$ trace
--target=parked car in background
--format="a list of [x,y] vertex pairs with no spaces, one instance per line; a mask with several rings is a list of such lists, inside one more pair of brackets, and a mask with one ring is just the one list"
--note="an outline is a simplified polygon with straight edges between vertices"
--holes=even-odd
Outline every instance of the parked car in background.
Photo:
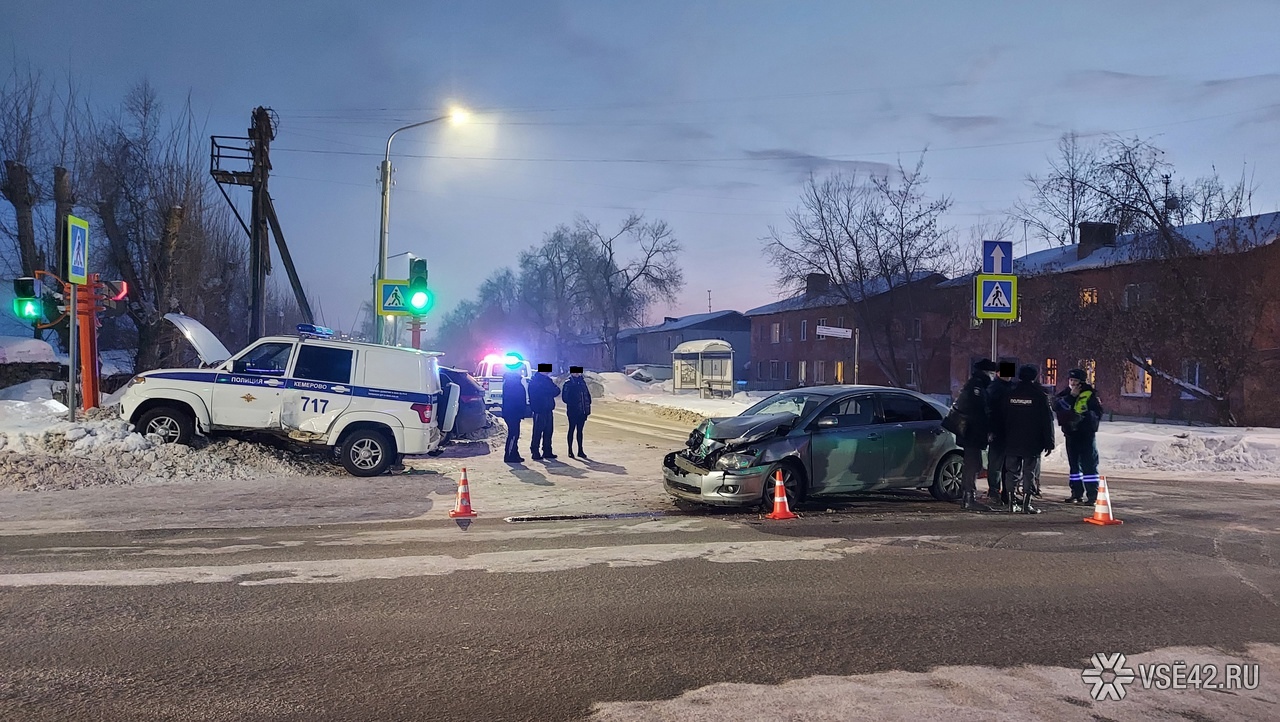
[[504,355],[491,354],[486,356],[479,364],[476,375],[484,391],[485,404],[486,408],[501,408],[502,398],[503,374],[512,366],[520,370],[526,383],[532,375],[532,366],[517,354],[508,353]]
[[457,386],[459,395],[456,414],[451,430],[446,434],[446,438],[465,437],[485,427],[488,423],[484,389],[478,380],[465,370],[443,366],[439,369],[442,388],[448,389],[450,383]]
[[937,500],[958,499],[963,457],[953,435],[940,427],[947,407],[930,398],[908,390],[874,386],[833,385],[795,389],[768,397],[734,417],[707,419],[692,432],[685,448],[665,456],[663,468],[665,490],[676,498],[711,505],[731,506],[760,504],[768,510],[774,503],[774,474],[781,471],[789,503],[797,503],[811,497],[900,488],[927,488]]

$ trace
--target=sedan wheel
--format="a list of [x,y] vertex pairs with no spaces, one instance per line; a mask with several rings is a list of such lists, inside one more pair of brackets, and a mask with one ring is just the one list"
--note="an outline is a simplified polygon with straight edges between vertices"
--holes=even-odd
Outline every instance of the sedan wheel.
[[931,496],[940,501],[954,501],[960,497],[963,478],[963,457],[957,454],[950,454],[943,459],[936,472],[934,481],[930,489]]
[[773,511],[775,500],[776,474],[781,471],[789,508],[793,509],[801,498],[802,488],[802,478],[792,466],[779,464],[770,468],[760,504],[762,509],[767,513]]

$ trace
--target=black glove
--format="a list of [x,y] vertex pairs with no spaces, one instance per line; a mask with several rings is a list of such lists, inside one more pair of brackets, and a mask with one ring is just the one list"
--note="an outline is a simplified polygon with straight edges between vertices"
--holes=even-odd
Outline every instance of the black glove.
[[1051,448],[1046,449],[1044,453],[1046,457],[1050,456],[1055,451],[1054,447],[1049,447]]

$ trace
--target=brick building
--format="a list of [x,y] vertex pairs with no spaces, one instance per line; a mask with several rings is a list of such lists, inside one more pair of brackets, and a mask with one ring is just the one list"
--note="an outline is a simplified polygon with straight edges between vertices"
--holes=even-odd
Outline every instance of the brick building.
[[[776,390],[823,384],[854,383],[900,386],[928,393],[946,393],[950,346],[929,341],[946,335],[954,322],[951,310],[938,305],[946,298],[932,291],[946,276],[934,273],[919,273],[908,282],[891,285],[881,279],[864,284],[863,288],[843,293],[823,274],[809,274],[804,293],[745,312],[751,322],[752,356],[747,378],[749,389]],[[817,335],[817,326],[851,329],[855,335],[849,339]]]
[[582,359],[582,365],[593,370],[619,370],[633,364],[672,366],[672,351],[685,341],[715,339],[729,342],[734,350],[736,378],[743,378],[751,352],[751,322],[743,313],[733,310],[689,315],[682,317],[665,317],[661,324],[636,328],[624,329],[619,333],[615,369],[605,369],[607,356],[604,342],[597,337],[585,339],[574,347],[575,358]]

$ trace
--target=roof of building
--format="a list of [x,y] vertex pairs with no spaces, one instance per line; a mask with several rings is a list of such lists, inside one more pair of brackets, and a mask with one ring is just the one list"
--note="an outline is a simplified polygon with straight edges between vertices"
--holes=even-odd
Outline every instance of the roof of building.
[[[723,311],[689,315],[659,324],[641,327],[622,329],[618,335],[618,339],[622,340],[649,333],[662,333],[682,330],[712,321],[744,315],[736,310],[723,310]],[[602,343],[603,339],[599,334],[589,334],[580,338],[578,342],[584,344]]]
[[[840,306],[848,305],[848,298],[833,285],[827,292],[813,295],[801,293],[786,299],[749,310],[744,313],[748,316],[759,316],[799,310]],[[876,278],[867,281],[864,285],[864,289],[851,288],[848,297],[859,301],[881,295],[892,289],[885,278]],[[912,274],[911,282],[917,282],[935,276],[945,279],[943,275],[932,271],[918,271]]]
[[732,353],[733,349],[731,344],[723,340],[715,339],[700,339],[681,343],[673,350],[672,354]]
[[[1118,235],[1114,246],[1101,246],[1083,259],[1078,258],[1079,243],[1034,252],[1013,261],[1013,274],[1022,277],[1046,275],[1129,264],[1153,259],[1152,249],[1157,236],[1155,230]],[[1174,231],[1189,243],[1192,250],[1199,255],[1215,251],[1232,252],[1248,250],[1273,243],[1280,234],[1280,212],[1174,227]],[[939,285],[950,287],[971,284],[974,273],[952,279]],[[1243,234],[1244,240],[1237,240]]]

